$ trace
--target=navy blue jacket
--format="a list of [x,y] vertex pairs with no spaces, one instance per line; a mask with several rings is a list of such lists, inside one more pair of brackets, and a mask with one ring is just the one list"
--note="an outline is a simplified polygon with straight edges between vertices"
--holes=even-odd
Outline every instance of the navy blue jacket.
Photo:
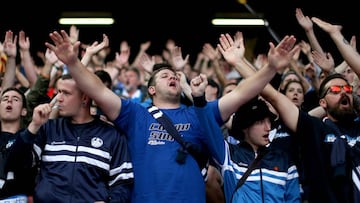
[[31,153],[33,147],[35,151],[34,161],[39,164],[40,169],[35,190],[34,199],[35,202],[62,202],[66,203],[102,201],[109,202],[129,202],[133,178],[133,170],[129,152],[127,146],[126,137],[120,134],[118,130],[111,125],[97,118],[90,123],[82,124],[72,124],[69,118],[59,118],[54,120],[50,120],[41,127],[36,136],[27,130],[16,141],[13,147],[14,156],[19,163],[25,163],[29,160],[22,160],[22,155]]

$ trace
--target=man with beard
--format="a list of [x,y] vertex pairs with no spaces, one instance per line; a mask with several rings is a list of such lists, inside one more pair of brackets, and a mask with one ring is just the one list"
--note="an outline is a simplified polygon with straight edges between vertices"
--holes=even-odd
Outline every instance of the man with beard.
[[309,115],[301,110],[285,96],[271,87],[267,86],[262,93],[262,96],[273,105],[288,128],[298,134],[302,150],[302,155],[304,162],[304,170],[307,182],[303,183],[309,188],[309,202],[359,202],[358,195],[359,190],[359,176],[354,175],[360,171],[355,170],[360,167],[360,145],[359,141],[360,135],[360,122],[353,107],[353,102],[352,87],[342,75],[337,73],[328,76],[320,85],[319,94],[320,99],[319,104],[323,107],[327,114],[325,118],[321,119]]

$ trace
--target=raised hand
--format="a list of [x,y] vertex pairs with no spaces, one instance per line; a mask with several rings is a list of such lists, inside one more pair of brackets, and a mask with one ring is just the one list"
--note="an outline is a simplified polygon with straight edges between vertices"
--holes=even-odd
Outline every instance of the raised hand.
[[34,135],[39,130],[40,126],[41,126],[48,121],[50,114],[52,110],[52,105],[54,104],[47,103],[43,103],[45,104],[41,104],[35,107],[33,113],[32,120],[29,125],[28,127],[29,131],[33,133]]
[[205,74],[200,74],[200,75],[195,77],[190,81],[191,91],[192,92],[191,94],[195,97],[203,96],[205,94],[205,90],[208,83],[207,78]]
[[[46,59],[49,63],[54,64],[58,62],[59,62],[59,61],[55,53],[50,50],[51,49],[46,49],[45,56]],[[61,67],[57,65],[59,64],[55,64],[59,67]],[[60,64],[62,63],[61,61]]]
[[30,49],[30,42],[29,37],[25,36],[25,32],[24,31],[20,31],[19,34],[19,48],[22,50],[26,50],[26,51]]
[[150,57],[148,54],[144,53],[140,58],[139,63],[140,65],[146,72],[151,73],[152,73],[153,69],[153,67],[155,64],[155,57]]
[[90,53],[88,54],[93,55],[95,54],[101,50],[109,46],[109,39],[107,35],[105,34],[103,34],[103,39],[101,43],[98,43],[98,41],[96,41],[92,44],[86,48],[86,53]]
[[243,36],[242,32],[236,32],[235,36],[233,41],[232,37],[227,33],[225,34],[221,34],[219,39],[220,43],[220,44],[217,45],[218,49],[228,63],[233,64],[233,65],[244,58],[245,50]]
[[278,71],[280,71],[287,67],[289,64],[294,55],[300,47],[299,46],[295,46],[296,40],[296,39],[293,35],[289,36],[287,35],[282,39],[276,47],[275,46],[271,41],[269,44],[270,48],[268,52],[268,57],[269,67],[274,68]]
[[184,59],[182,55],[181,47],[175,46],[171,51],[171,57],[172,65],[174,66],[175,70],[183,70],[184,66],[188,63],[189,58],[189,54],[186,55]]
[[78,58],[80,42],[78,41],[73,44],[72,43],[70,38],[68,34],[63,30],[61,30],[60,33],[56,31],[53,32],[49,34],[50,37],[54,44],[54,45],[47,42],[45,42],[45,46],[55,53],[59,59],[67,65],[72,65],[78,62],[79,58]]
[[315,23],[322,29],[330,35],[337,34],[341,34],[342,26],[340,25],[333,25],[322,20],[316,17],[312,17],[311,20]]
[[296,13],[295,15],[298,22],[302,28],[306,31],[312,30],[313,28],[313,23],[309,17],[308,16],[304,16],[304,15],[301,9],[300,8],[296,8]]
[[3,49],[5,54],[9,57],[16,57],[17,51],[17,35],[14,36],[13,32],[10,30],[8,31],[6,31],[5,38],[3,44]]
[[312,57],[315,63],[321,67],[321,69],[325,71],[326,72],[331,72],[333,71],[335,67],[335,63],[333,58],[330,52],[326,53],[323,54],[315,50],[313,51],[312,52]]
[[71,25],[69,31],[69,35],[71,43],[73,43],[73,44],[77,41],[79,40],[79,29],[76,29],[78,28],[74,25]]

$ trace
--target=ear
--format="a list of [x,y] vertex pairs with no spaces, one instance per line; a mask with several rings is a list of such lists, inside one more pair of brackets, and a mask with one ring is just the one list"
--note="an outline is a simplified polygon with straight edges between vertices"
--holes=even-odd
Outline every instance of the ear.
[[21,116],[23,116],[23,117],[27,115],[27,109],[26,108],[22,108],[21,112]]
[[154,96],[156,92],[156,88],[154,86],[150,86],[149,85],[148,90],[149,95],[153,96],[153,94]]
[[327,108],[327,103],[325,99],[323,98],[319,100],[319,105],[325,109]]
[[83,94],[82,99],[82,104],[86,106],[87,105],[89,105],[89,101],[90,99],[87,95]]

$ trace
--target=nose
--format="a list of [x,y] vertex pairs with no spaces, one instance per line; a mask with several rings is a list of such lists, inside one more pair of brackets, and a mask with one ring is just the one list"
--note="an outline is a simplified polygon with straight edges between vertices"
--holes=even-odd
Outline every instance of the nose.
[[271,129],[271,123],[270,119],[266,119],[265,123],[264,124],[264,128],[268,131],[272,130]]
[[63,98],[61,97],[63,97],[61,92],[58,92],[56,96],[57,101],[63,101]]
[[170,79],[178,80],[178,77],[176,75],[172,75],[171,74]]

